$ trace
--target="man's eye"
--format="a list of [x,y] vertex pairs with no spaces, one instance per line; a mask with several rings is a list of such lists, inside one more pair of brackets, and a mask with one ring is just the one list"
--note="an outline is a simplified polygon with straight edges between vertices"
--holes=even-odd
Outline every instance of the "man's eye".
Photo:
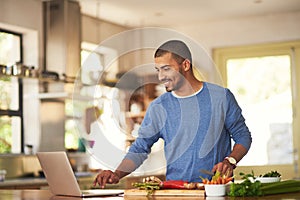
[[156,72],[164,71],[168,71],[172,68],[169,66],[162,66],[164,67],[156,68],[155,69]]
[[167,71],[171,68],[170,67],[166,67],[168,66],[161,68],[165,71]]

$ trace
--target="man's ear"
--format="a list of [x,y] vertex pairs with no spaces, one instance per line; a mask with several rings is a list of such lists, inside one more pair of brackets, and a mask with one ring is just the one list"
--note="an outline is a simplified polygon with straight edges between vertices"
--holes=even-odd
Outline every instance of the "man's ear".
[[186,58],[183,62],[183,67],[184,71],[189,71],[191,68],[191,64],[189,60],[187,59]]

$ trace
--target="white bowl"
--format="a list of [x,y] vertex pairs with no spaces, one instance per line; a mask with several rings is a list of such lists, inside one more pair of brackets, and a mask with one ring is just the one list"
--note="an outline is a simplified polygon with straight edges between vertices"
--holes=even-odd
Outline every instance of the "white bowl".
[[205,200],[224,200],[227,198],[224,196],[217,196],[219,197],[215,196],[207,196],[206,195]]
[[206,196],[225,196],[226,192],[226,185],[224,184],[205,184],[204,187],[205,188],[205,192]]
[[258,177],[254,180],[256,181],[260,181],[262,183],[268,183],[279,182],[281,179],[281,177]]

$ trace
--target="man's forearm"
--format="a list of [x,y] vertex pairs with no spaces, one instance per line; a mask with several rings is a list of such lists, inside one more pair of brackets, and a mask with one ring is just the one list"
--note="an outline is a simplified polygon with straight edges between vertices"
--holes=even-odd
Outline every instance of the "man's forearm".
[[246,155],[248,151],[243,145],[239,144],[235,144],[231,153],[229,156],[234,157],[238,163],[245,155]]
[[115,173],[119,178],[120,179],[126,176],[132,172],[136,169],[136,165],[135,164],[132,160],[126,159],[124,159],[120,164],[118,167],[115,171]]

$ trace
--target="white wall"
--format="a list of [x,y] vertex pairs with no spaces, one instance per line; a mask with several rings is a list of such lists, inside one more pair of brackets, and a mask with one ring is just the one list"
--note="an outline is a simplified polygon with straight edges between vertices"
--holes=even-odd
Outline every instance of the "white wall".
[[227,20],[211,21],[203,24],[183,25],[178,25],[175,29],[184,33],[191,37],[198,42],[211,53],[213,48],[222,47],[244,45],[264,43],[298,40],[300,39],[300,11],[297,12],[285,13],[252,17],[242,18]]
[[0,28],[6,29],[12,31],[18,32],[23,34],[24,44],[23,46],[24,50],[24,64],[28,65],[32,65],[37,68],[43,66],[43,24],[42,5],[42,1],[36,0],[1,0],[0,5]]
[[97,20],[96,18],[85,15],[82,15],[82,41],[91,43],[98,44],[113,35],[129,29],[126,27],[115,24],[100,20]]

